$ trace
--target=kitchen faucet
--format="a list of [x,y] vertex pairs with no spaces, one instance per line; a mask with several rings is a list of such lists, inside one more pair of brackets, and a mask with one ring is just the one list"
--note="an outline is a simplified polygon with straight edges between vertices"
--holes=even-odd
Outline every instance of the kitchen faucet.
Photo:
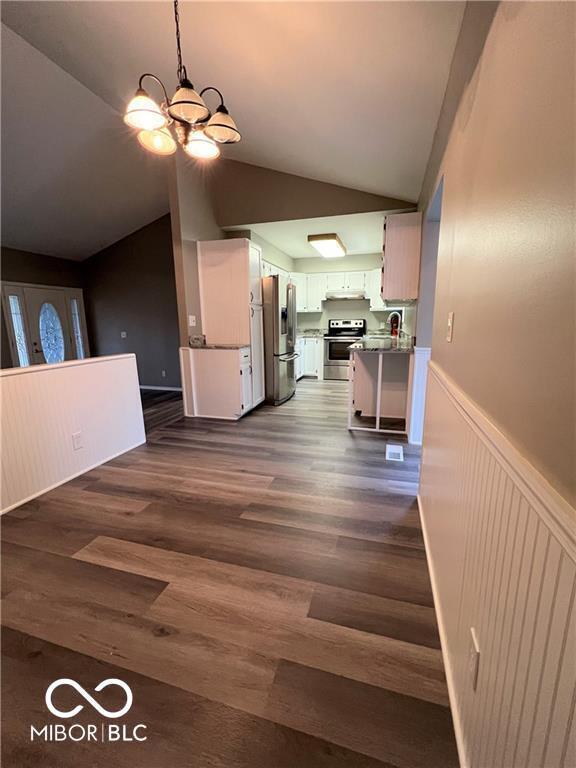
[[[393,311],[389,314],[386,322],[390,325],[390,332],[392,336],[396,335],[400,336],[402,323],[402,317],[400,312],[396,311]],[[397,319],[396,323],[393,323],[393,319],[394,315]]]

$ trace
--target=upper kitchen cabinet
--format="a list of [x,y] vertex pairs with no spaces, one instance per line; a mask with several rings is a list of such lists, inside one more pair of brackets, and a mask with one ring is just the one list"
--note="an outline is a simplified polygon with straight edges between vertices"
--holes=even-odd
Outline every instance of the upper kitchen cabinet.
[[326,287],[328,292],[332,292],[356,290],[361,291],[365,290],[365,271],[350,271],[352,272],[332,273],[328,273],[325,275],[327,283]]
[[384,300],[413,300],[418,298],[420,262],[421,236],[421,212],[388,215],[386,221],[385,238],[381,284],[381,295]]
[[254,333],[251,308],[262,304],[261,284],[261,253],[259,247],[244,238],[198,242],[198,267],[201,311],[202,331],[206,338],[206,343],[212,345],[251,345],[251,325]]
[[322,301],[326,300],[327,284],[327,275],[323,273],[314,274],[312,273],[306,276],[307,288],[307,298],[306,311],[311,312],[322,312]]
[[290,273],[290,281],[296,286],[296,300],[297,312],[303,312],[307,311],[307,282],[306,275],[302,273]]

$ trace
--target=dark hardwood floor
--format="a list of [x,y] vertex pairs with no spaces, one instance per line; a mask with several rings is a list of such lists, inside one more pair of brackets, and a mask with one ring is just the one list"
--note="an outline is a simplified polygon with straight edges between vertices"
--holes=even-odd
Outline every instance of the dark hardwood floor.
[[183,402],[182,393],[178,391],[142,389],[140,392],[146,433],[149,434],[155,429],[183,417]]
[[[140,768],[446,768],[458,764],[433,602],[415,497],[420,451],[406,444],[404,463],[385,462],[385,437],[346,431],[346,384],[304,380],[292,400],[279,408],[261,407],[238,423],[180,419],[155,423],[144,445],[7,514],[3,519],[3,675],[4,719],[3,764],[6,768],[89,768],[109,766]],[[105,678],[120,678],[131,686],[135,701],[125,721],[148,724],[148,741],[118,744],[29,741],[30,723],[59,722],[46,711],[43,694],[57,678],[74,678],[89,692]],[[93,722],[97,713],[86,705],[74,722]],[[114,693],[112,688],[97,695],[103,707]],[[69,707],[80,703],[72,690]]]

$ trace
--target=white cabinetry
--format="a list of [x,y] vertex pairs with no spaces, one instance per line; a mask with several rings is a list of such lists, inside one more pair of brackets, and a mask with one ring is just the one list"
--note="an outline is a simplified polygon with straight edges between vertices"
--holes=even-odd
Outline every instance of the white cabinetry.
[[346,290],[346,273],[327,273],[326,278],[327,291],[333,291]]
[[252,385],[252,408],[265,400],[265,376],[263,335],[262,331],[263,327],[263,309],[262,305],[253,304],[250,309],[251,317],[251,361],[250,374]]
[[295,351],[297,355],[295,362],[295,376],[298,381],[304,374],[304,359],[305,343],[305,339],[299,336],[296,341]]
[[[263,401],[265,396],[262,291],[262,260],[260,248],[245,238],[198,242],[198,265],[202,328],[208,346],[242,346],[248,349],[248,359],[244,356],[241,362],[242,374],[240,378],[239,369],[235,372],[235,379],[241,378],[242,402],[241,414]],[[216,374],[203,369],[202,374],[215,381]],[[229,414],[231,408],[223,403],[222,409]],[[221,357],[213,357],[215,362]]]
[[382,299],[387,300],[413,300],[418,298],[421,242],[421,212],[397,214],[387,216],[386,223],[382,278]]
[[327,275],[322,273],[318,274],[310,274],[306,275],[307,285],[307,312],[322,312],[322,301],[326,299],[327,285]]
[[290,280],[296,287],[296,303],[298,312],[303,312],[307,311],[307,279],[305,274],[301,273],[290,273]]
[[375,269],[366,273],[366,296],[370,302],[370,311],[382,311],[386,309],[385,303],[382,298],[381,291],[381,279],[382,273],[381,269]]
[[305,337],[303,340],[304,344],[303,355],[303,376],[317,377],[319,379],[323,379],[323,338]]
[[365,290],[365,272],[361,271],[355,271],[346,273],[345,279],[346,287],[345,285],[346,290]]
[[183,374],[185,410],[185,416],[195,417],[229,419],[237,420],[255,405],[253,395],[253,381],[250,348],[233,349],[207,348],[181,348],[181,362]]

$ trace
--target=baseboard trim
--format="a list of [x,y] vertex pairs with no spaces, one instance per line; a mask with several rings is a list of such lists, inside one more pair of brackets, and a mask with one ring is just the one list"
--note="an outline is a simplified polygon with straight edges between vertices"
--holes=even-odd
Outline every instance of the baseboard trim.
[[423,511],[421,497],[417,493],[417,499],[419,514],[425,547],[439,633],[441,645],[441,649],[445,672],[458,753],[461,768],[469,768],[466,756],[462,724],[457,704],[456,692],[453,673],[448,651],[447,639],[438,590],[434,563],[432,558],[426,522]]
[[54,489],[114,459],[146,443],[146,438],[108,457],[66,477],[39,491],[34,493],[23,499],[1,510],[0,511],[0,516],[5,514]]
[[140,390],[145,390],[168,391],[174,391],[183,392],[182,387],[155,386],[140,385]]
[[576,537],[574,533],[574,522],[576,511],[550,484],[546,479],[520,452],[509,439],[433,360],[429,362],[429,371],[443,389],[460,414],[497,459],[545,524],[566,551],[572,560],[576,560]]

